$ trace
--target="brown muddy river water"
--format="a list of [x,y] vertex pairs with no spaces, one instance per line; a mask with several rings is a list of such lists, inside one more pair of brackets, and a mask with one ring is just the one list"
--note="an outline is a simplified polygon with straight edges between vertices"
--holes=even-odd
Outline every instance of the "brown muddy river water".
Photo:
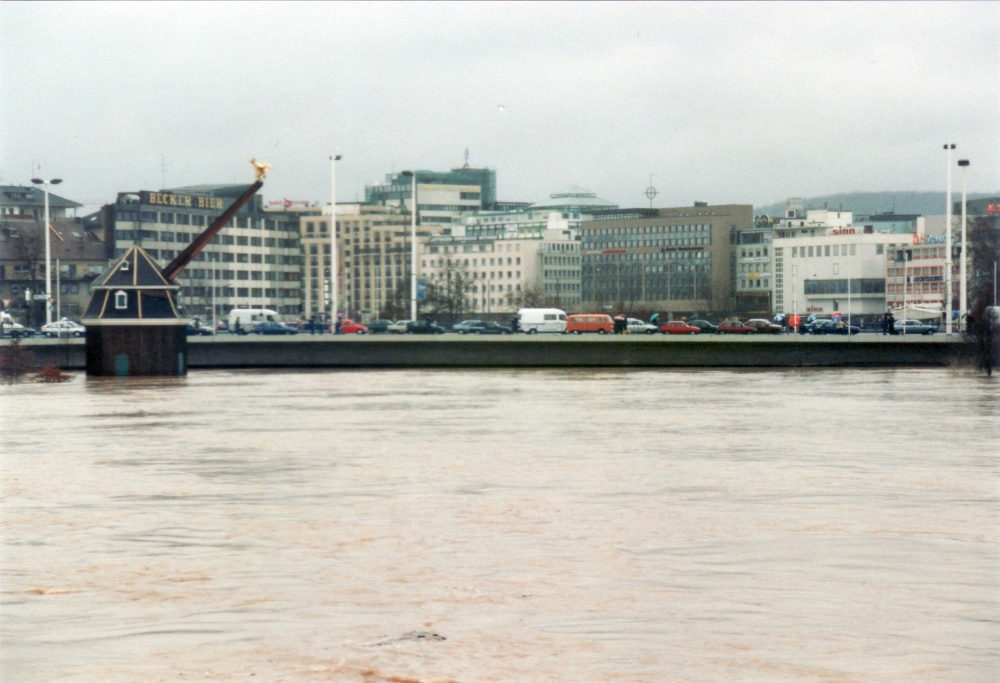
[[69,384],[0,386],[0,524],[0,638],[0,680],[9,681],[507,682],[652,681],[990,682],[1000,680],[1000,390],[999,381],[941,368],[888,370],[606,371],[591,370],[196,372],[179,379],[89,379],[79,376]]

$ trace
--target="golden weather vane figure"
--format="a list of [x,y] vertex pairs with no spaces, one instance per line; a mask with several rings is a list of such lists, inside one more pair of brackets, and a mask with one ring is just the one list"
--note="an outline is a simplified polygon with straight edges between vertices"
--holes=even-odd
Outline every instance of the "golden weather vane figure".
[[271,169],[271,165],[265,162],[258,162],[254,157],[249,161],[254,167],[256,175],[256,180],[260,181],[264,180],[267,171]]

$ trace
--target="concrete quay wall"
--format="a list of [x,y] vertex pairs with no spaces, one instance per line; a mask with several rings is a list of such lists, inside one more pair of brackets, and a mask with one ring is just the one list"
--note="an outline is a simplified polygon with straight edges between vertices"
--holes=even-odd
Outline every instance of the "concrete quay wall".
[[[300,335],[296,337],[223,337],[212,339],[190,339],[187,364],[189,369],[282,368],[441,368],[592,367],[838,367],[948,366],[959,362],[964,347],[961,337],[888,337],[869,335],[849,339],[829,337],[665,337],[661,335],[616,337],[517,336],[513,337],[460,337],[451,335],[430,337],[396,336],[337,337]],[[40,365],[54,364],[65,370],[85,370],[83,340],[36,340],[26,344],[34,353]]]

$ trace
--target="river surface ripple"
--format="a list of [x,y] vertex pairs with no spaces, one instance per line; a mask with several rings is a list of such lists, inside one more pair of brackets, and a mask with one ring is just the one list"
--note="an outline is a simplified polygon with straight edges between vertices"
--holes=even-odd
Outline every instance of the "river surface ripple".
[[696,681],[980,682],[1000,680],[1000,386],[996,380],[947,369],[779,370],[201,371],[180,379],[77,378],[68,384],[0,386],[1,676],[4,681],[285,681],[289,682]]

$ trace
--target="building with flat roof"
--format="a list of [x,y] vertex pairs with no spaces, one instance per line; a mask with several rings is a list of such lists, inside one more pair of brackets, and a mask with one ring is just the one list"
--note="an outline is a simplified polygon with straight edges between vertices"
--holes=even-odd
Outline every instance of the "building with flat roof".
[[[461,214],[495,209],[496,202],[496,171],[491,169],[478,169],[465,167],[446,172],[423,170],[413,171],[417,187],[417,224],[430,223],[448,224],[461,222]],[[365,203],[370,205],[404,207],[407,211],[412,210],[413,178],[401,172],[386,174],[384,183],[365,185]]]
[[775,237],[773,245],[774,259],[774,311],[790,314],[829,316],[836,312],[849,316],[873,319],[885,311],[886,295],[887,253],[913,242],[913,235],[892,233],[866,233],[862,227],[830,227],[824,234],[795,237]]
[[[397,316],[396,311],[408,310],[410,298],[410,257],[411,217],[397,208],[350,203],[337,205],[337,294],[338,312],[352,319],[365,321],[385,315]],[[301,221],[301,238],[304,268],[302,307],[305,315],[328,321],[332,305],[330,284],[331,260],[330,215],[304,216]],[[437,226],[421,226],[418,231],[418,241],[441,229]]]
[[590,220],[580,224],[581,252],[581,305],[596,312],[642,309],[658,311],[670,315],[731,311],[735,306],[736,282],[734,245],[738,231],[751,229],[754,209],[751,205],[711,205],[698,201],[694,206],[635,211],[634,217]]
[[553,229],[538,233],[530,232],[520,236],[514,233],[509,236],[477,235],[442,235],[431,237],[420,244],[419,276],[425,280],[431,300],[439,291],[446,294],[435,303],[444,315],[462,317],[505,318],[518,310],[523,299],[545,300],[551,304],[574,311],[580,303],[580,244],[574,232],[568,229]]

